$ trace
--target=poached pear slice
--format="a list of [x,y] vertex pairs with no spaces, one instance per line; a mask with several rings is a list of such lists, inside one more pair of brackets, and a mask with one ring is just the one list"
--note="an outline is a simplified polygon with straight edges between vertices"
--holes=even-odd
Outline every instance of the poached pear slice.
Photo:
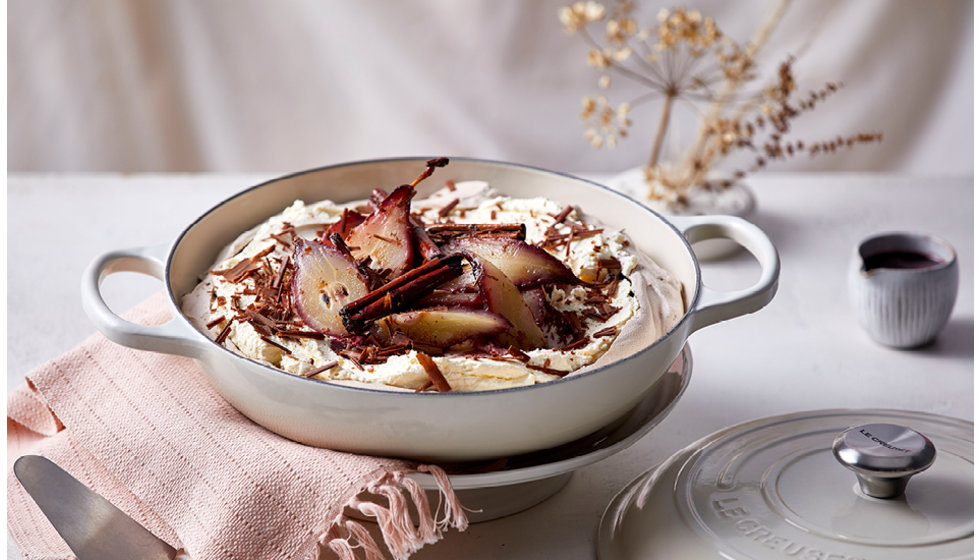
[[323,235],[323,243],[329,243],[329,236],[333,233],[339,234],[343,239],[347,239],[354,228],[364,222],[365,216],[349,208],[345,208],[342,213],[340,220],[336,221],[327,229]]
[[487,310],[500,315],[507,319],[511,327],[497,336],[498,341],[526,350],[540,348],[545,345],[545,337],[541,329],[535,322],[534,317],[516,285],[498,268],[487,259],[474,254],[468,254]]
[[556,348],[572,342],[574,338],[574,331],[558,311],[551,304],[541,286],[529,289],[522,290],[521,293],[525,303],[529,308],[536,323],[543,331],[548,348]]
[[410,217],[410,202],[415,193],[414,189],[406,184],[396,189],[379,203],[377,209],[362,222],[352,229],[345,240],[355,258],[359,260],[370,256],[370,266],[381,273],[385,279],[392,279],[404,273],[412,266],[414,258],[414,242]]
[[394,332],[400,332],[415,342],[440,348],[446,348],[474,338],[491,337],[507,331],[512,326],[505,318],[495,313],[483,310],[443,308],[432,308],[395,313],[379,320]]
[[478,256],[490,262],[521,290],[545,284],[577,284],[582,283],[565,264],[545,250],[517,239],[506,237],[460,237],[445,244],[444,249],[446,253],[461,251]]
[[346,305],[366,295],[369,291],[369,287],[359,273],[355,264],[349,257],[331,245],[300,240],[296,245],[293,256],[295,267],[291,288],[294,308],[305,324],[314,329],[325,334],[337,336],[345,336],[350,334],[345,327],[339,311]]

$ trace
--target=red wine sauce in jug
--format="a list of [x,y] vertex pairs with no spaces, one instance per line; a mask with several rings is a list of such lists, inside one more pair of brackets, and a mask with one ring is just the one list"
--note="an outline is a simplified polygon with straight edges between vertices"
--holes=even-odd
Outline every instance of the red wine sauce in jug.
[[943,264],[943,260],[932,255],[913,251],[890,251],[868,256],[864,260],[864,270],[868,271],[881,268],[894,269],[919,269],[933,267]]

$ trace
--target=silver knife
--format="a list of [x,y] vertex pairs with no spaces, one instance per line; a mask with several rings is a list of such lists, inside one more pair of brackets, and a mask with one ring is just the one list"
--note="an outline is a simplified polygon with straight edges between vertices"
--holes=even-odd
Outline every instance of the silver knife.
[[48,459],[37,455],[25,455],[16,460],[13,467],[15,475],[74,553],[81,560],[124,560],[139,559],[154,560],[163,559],[172,560],[176,554],[175,549],[151,533],[132,518]]

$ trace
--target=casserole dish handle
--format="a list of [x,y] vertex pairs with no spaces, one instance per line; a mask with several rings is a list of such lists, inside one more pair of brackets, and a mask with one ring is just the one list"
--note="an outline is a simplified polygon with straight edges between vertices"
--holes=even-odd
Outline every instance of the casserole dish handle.
[[165,254],[165,247],[149,247],[113,251],[97,257],[83,274],[81,292],[82,305],[89,318],[106,337],[119,344],[136,349],[193,357],[197,357],[204,348],[203,344],[193,338],[192,328],[176,316],[163,325],[142,325],[124,319],[111,310],[102,295],[101,288],[102,281],[109,275],[121,272],[134,272],[154,277],[161,280],[165,279],[165,265],[161,254]]
[[718,322],[757,311],[769,303],[775,295],[780,269],[780,262],[776,248],[766,234],[755,225],[739,217],[719,215],[700,216],[672,216],[667,219],[679,229],[691,244],[708,239],[725,238],[733,240],[748,250],[761,265],[761,276],[754,285],[744,289],[724,292],[701,286],[701,296],[694,304],[692,332]]

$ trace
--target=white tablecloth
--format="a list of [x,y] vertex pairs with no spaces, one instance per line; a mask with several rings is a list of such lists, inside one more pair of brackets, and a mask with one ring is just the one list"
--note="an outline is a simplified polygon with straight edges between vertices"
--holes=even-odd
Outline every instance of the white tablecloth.
[[[779,250],[783,265],[779,290],[772,303],[760,312],[706,328],[691,336],[694,370],[691,385],[666,420],[628,450],[577,472],[563,491],[537,507],[501,520],[478,524],[418,553],[417,558],[592,558],[595,529],[606,504],[628,482],[690,442],[726,426],[765,416],[821,408],[891,408],[933,412],[973,420],[974,262],[973,178],[913,177],[893,175],[766,174],[750,177],[749,184],[758,197],[758,209],[751,219],[769,235]],[[94,330],[80,308],[79,285],[83,269],[97,255],[114,249],[170,243],[188,222],[233,193],[269,177],[255,175],[14,175],[8,176],[8,389],[18,385],[27,371],[74,346]],[[950,322],[934,344],[917,350],[895,350],[876,345],[859,328],[848,305],[845,280],[850,255],[859,241],[872,233],[897,230],[928,232],[949,240],[959,253],[961,274],[959,296]],[[745,253],[730,261],[702,265],[707,285],[727,290],[752,283],[758,267]],[[118,274],[106,280],[105,291],[110,304],[121,311],[162,287],[157,281],[131,274]],[[8,544],[8,557],[19,557]]]

